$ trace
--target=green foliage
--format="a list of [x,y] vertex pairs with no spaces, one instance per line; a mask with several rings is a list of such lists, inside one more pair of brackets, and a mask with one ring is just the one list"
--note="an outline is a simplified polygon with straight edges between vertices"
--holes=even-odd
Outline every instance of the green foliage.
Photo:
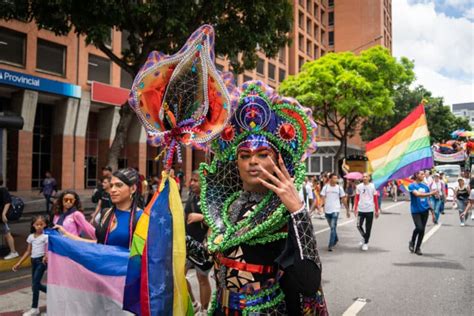
[[426,101],[425,106],[425,110],[427,118],[428,127],[432,142],[438,142],[450,139],[450,133],[458,129],[472,130],[466,118],[456,117],[451,111],[449,106],[444,105],[444,98],[432,97],[432,93],[422,86],[418,86],[414,89],[404,86],[399,89],[395,92],[394,99],[395,105],[393,109],[393,114],[382,117],[377,117],[373,116],[368,118],[364,124],[361,132],[362,140],[369,141],[381,135],[396,125],[414,109],[422,100]]
[[[292,5],[286,0],[262,0],[256,1],[234,0],[198,0],[150,1],[72,0],[17,0],[15,1],[2,1],[0,8],[0,19],[18,19],[28,21],[35,21],[40,28],[46,28],[58,35],[64,35],[72,31],[85,36],[88,43],[92,43],[134,77],[150,52],[155,49],[170,54],[176,52],[184,43],[189,35],[202,24],[212,24],[216,32],[216,54],[228,56],[235,73],[255,67],[257,58],[256,54],[258,46],[268,57],[274,57],[281,47],[289,43],[289,34],[292,24]],[[117,56],[105,45],[110,39],[110,32],[112,28],[129,32],[128,41],[130,47]]]
[[355,55],[351,52],[335,53],[330,53],[319,59],[306,63],[299,74],[287,78],[280,86],[280,93],[295,97],[303,105],[312,108],[314,117],[320,125],[326,127],[333,136],[341,142],[340,152],[342,147],[347,141],[348,137],[352,137],[356,131],[357,126],[365,119],[372,116],[381,117],[392,114],[392,110],[394,103],[392,97],[395,91],[400,87],[410,84],[414,80],[413,65],[408,59],[403,58],[399,61],[392,57],[387,49],[377,46],[366,50],[359,55]]

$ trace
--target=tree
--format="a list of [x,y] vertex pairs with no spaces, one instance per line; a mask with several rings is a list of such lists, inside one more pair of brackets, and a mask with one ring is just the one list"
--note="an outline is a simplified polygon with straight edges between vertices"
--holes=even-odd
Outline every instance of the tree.
[[408,59],[403,58],[399,61],[392,57],[387,49],[377,46],[364,51],[359,56],[351,52],[330,53],[317,60],[306,63],[299,74],[287,78],[280,86],[280,91],[284,94],[295,97],[302,104],[313,109],[313,114],[319,125],[327,128],[332,136],[341,142],[336,155],[336,161],[340,158],[343,149],[346,145],[349,138],[353,137],[357,128],[367,117],[381,117],[391,114],[394,103],[392,97],[397,88],[410,84],[414,78],[413,65]]
[[392,128],[411,112],[422,100],[425,100],[425,110],[432,143],[433,142],[440,142],[451,138],[450,133],[458,129],[472,130],[466,118],[456,117],[451,111],[449,106],[444,105],[444,98],[437,97],[433,97],[430,91],[420,85],[412,89],[407,86],[401,87],[395,92],[394,99],[395,105],[392,114],[382,117],[377,117],[373,116],[368,118],[364,123],[361,134],[363,141],[369,141],[381,135]]
[[[292,5],[286,0],[263,0],[257,1],[235,0],[178,0],[172,1],[160,0],[148,1],[140,0],[136,1],[126,0],[116,1],[106,0],[82,1],[60,0],[53,1],[45,0],[19,0],[15,1],[3,1],[0,7],[0,19],[18,19],[29,22],[34,20],[39,28],[46,28],[58,35],[66,35],[71,31],[86,36],[86,43],[94,45],[134,78],[152,49],[169,54],[176,52],[185,42],[190,34],[201,25],[206,23],[214,26],[216,34],[216,55],[226,55],[234,72],[239,73],[246,69],[253,69],[256,64],[258,48],[269,57],[274,57],[282,47],[289,43],[289,34],[292,22]],[[119,154],[125,144],[127,131],[133,116],[132,110],[125,103],[120,110],[121,116],[114,141],[109,152],[109,164],[116,169]],[[123,51],[121,55],[117,55],[105,44],[110,40],[111,28],[127,32],[129,48]]]

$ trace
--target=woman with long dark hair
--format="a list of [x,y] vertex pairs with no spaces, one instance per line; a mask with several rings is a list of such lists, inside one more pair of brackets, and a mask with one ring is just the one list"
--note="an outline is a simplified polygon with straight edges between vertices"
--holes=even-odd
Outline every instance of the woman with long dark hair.
[[126,168],[115,171],[112,176],[110,186],[110,194],[113,205],[113,207],[103,211],[98,226],[95,231],[95,240],[88,240],[69,233],[61,226],[57,225],[56,228],[66,236],[72,239],[118,246],[129,248],[137,222],[143,211],[137,207],[138,200],[137,185],[139,176],[136,170],[130,168]]
[[67,190],[61,193],[53,206],[53,224],[64,227],[64,230],[75,236],[80,236],[84,232],[89,238],[95,238],[95,228],[85,219],[79,195],[75,191]]

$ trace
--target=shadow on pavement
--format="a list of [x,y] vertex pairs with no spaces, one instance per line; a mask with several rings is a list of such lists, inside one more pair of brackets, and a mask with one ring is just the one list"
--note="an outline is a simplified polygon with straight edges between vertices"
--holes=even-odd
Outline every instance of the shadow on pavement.
[[454,262],[449,262],[443,261],[445,262],[421,262],[401,263],[393,263],[394,267],[395,266],[418,267],[427,268],[446,269],[459,270],[465,270],[465,269],[461,264]]

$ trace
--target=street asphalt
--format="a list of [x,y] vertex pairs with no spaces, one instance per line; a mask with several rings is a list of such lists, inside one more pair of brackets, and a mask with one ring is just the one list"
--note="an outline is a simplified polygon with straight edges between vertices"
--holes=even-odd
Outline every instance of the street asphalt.
[[[433,225],[429,218],[423,248],[424,256],[418,256],[408,251],[408,244],[413,228],[408,202],[384,202],[382,215],[374,223],[368,252],[361,251],[358,245],[360,237],[354,216],[350,218],[340,217],[338,231],[339,243],[332,253],[327,251],[329,233],[326,221],[313,215],[314,226],[323,268],[323,289],[325,293],[330,315],[470,315],[474,315],[474,221],[469,219],[466,227],[460,227],[456,209],[447,208],[445,215],[441,215],[441,225]],[[20,311],[28,309],[31,299],[29,269],[25,268],[16,273],[0,272],[0,315],[21,315]],[[198,287],[194,272],[190,271],[188,275],[196,296]],[[20,223],[11,225],[15,231],[26,230],[29,224]],[[45,305],[45,296],[41,295],[40,305]]]

